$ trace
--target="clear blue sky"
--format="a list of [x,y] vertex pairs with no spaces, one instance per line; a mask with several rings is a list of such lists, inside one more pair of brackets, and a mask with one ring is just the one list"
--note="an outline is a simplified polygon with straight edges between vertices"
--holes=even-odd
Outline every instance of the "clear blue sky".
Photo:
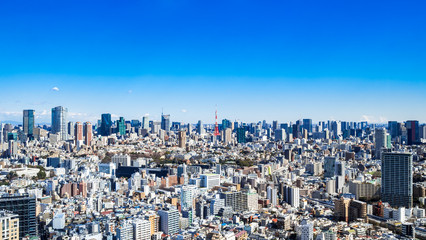
[[205,122],[213,122],[216,104],[220,118],[247,121],[269,120],[294,121],[300,118],[311,118],[315,121],[333,119],[356,121],[368,119],[373,122],[416,119],[426,123],[426,1],[300,1],[249,1],[245,0],[225,1],[175,1],[169,0],[147,1],[15,1],[7,0],[0,3],[0,120],[22,120],[22,109],[35,109],[39,122],[50,122],[50,108],[61,105],[69,108],[70,120],[96,120],[102,113],[107,112],[130,119],[137,119],[148,113],[153,119],[159,119],[161,109],[170,114],[172,121],[196,122],[199,118]]

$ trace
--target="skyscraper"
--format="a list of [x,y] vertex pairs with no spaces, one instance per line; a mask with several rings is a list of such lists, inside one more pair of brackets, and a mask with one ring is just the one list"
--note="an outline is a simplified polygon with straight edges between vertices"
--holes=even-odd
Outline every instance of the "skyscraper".
[[93,136],[92,129],[92,124],[89,122],[85,122],[84,125],[83,133],[84,135],[84,144],[88,146],[90,146],[92,141]]
[[111,114],[107,113],[101,115],[101,125],[99,131],[101,136],[109,136],[111,133],[111,129],[112,123],[111,118]]
[[408,145],[412,145],[420,142],[419,127],[419,122],[415,120],[409,120],[411,121],[406,121],[405,126],[407,130],[407,143]]
[[147,129],[148,131],[149,127],[149,118],[148,116],[144,116],[142,119],[142,129]]
[[197,126],[197,132],[199,135],[203,135],[204,133],[204,128],[201,120],[199,120]]
[[179,143],[180,144],[178,144],[180,148],[185,148],[186,146],[186,131],[179,131],[178,139]]
[[389,134],[390,134],[392,138],[396,138],[398,135],[398,122],[396,121],[388,121],[388,128]]
[[3,195],[0,199],[0,209],[6,210],[10,211],[19,216],[19,234],[20,238],[27,236],[37,236],[37,230],[36,207],[36,201],[35,197],[31,197],[27,194],[22,195]]
[[164,232],[164,234],[169,235],[173,235],[179,232],[179,211],[175,209],[170,209],[166,210],[159,210],[158,213],[160,217],[160,230]]
[[117,133],[121,135],[119,136],[124,136],[126,134],[126,130],[125,121],[123,117],[120,117],[118,121],[117,119]]
[[170,115],[162,115],[161,125],[161,129],[167,132],[170,131]]
[[61,140],[67,140],[68,136],[67,131],[67,117],[68,109],[61,106],[56,106],[58,107],[52,108],[52,125],[51,132],[55,134],[59,134]]
[[74,130],[75,128],[74,138],[75,136],[75,144],[78,145],[78,144],[83,142],[83,124],[80,122],[76,122],[75,126]]
[[303,129],[305,129],[309,132],[307,133],[312,133],[312,119],[303,119]]
[[379,128],[375,130],[375,149],[376,159],[381,159],[381,156],[382,148],[386,148],[387,146],[387,142],[386,129],[382,128]]
[[383,202],[388,202],[391,206],[396,207],[400,206],[410,208],[413,206],[413,158],[412,154],[408,153],[397,153],[384,152],[382,155],[381,169],[382,173],[382,184],[381,193]]
[[23,129],[26,136],[30,138],[33,138],[34,132],[34,110],[24,110],[23,113]]
[[246,143],[246,131],[244,127],[239,127],[241,128],[237,128],[237,139],[238,143]]

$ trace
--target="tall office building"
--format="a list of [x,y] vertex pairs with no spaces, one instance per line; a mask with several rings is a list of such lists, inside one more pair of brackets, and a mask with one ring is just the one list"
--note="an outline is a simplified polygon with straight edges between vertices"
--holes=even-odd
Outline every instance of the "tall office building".
[[183,209],[194,209],[195,205],[194,204],[195,195],[196,197],[197,187],[194,185],[185,185],[181,187],[181,205]]
[[149,118],[148,116],[144,116],[142,119],[142,129],[144,129],[148,130],[149,128]]
[[299,188],[295,187],[287,186],[282,185],[282,196],[283,200],[289,204],[293,207],[298,208],[300,204],[300,196],[299,192],[300,192]]
[[75,139],[73,140],[75,140],[75,144],[78,145],[78,144],[83,142],[83,124],[80,122],[76,122],[74,130],[75,130],[74,135]]
[[34,119],[34,110],[24,110],[23,113],[23,126],[24,134],[31,139],[32,137],[33,139],[34,131],[34,127],[35,123]]
[[409,120],[411,121],[406,121],[405,125],[407,132],[407,144],[410,145],[416,144],[420,142],[419,127],[419,122],[415,120]]
[[241,128],[237,128],[237,139],[238,143],[246,143],[246,131],[244,127],[239,127]]
[[273,121],[272,126],[272,130],[274,131],[280,128],[279,127],[278,121],[274,120],[276,121]]
[[51,116],[52,125],[51,132],[54,134],[59,134],[61,140],[67,140],[68,136],[67,131],[67,117],[68,109],[61,106],[57,106],[59,107],[52,108],[52,118]]
[[162,115],[161,125],[161,129],[167,132],[170,131],[170,115]]
[[186,131],[179,131],[178,139],[179,143],[178,144],[180,148],[185,148],[186,146]]
[[6,210],[10,211],[19,216],[19,234],[20,238],[27,236],[37,236],[37,230],[36,207],[36,201],[35,197],[31,197],[27,194],[20,195],[16,194],[17,195],[3,195],[0,199],[0,209]]
[[126,128],[125,121],[123,117],[120,117],[118,121],[117,119],[117,132],[120,136],[124,136],[126,133]]
[[179,232],[179,220],[180,216],[179,215],[179,211],[175,209],[167,209],[165,210],[159,210],[158,213],[160,217],[160,230],[164,232],[164,234],[169,235],[173,235]]
[[93,136],[92,129],[92,124],[89,122],[85,122],[84,125],[83,133],[84,135],[84,144],[88,146],[90,146],[92,141]]
[[99,131],[100,135],[103,136],[109,136],[111,133],[111,129],[112,123],[111,118],[111,114],[107,113],[101,115],[101,125]]
[[387,202],[393,207],[404,207],[411,208],[413,205],[413,158],[412,154],[408,153],[397,153],[383,152],[382,155],[381,167],[382,175],[382,184],[381,193],[383,202]]
[[151,239],[151,230],[150,223],[148,220],[142,219],[136,219],[132,221],[133,229],[133,240],[146,240]]
[[396,121],[388,121],[388,129],[390,136],[391,134],[392,139],[396,138],[399,134],[398,133],[398,122]]
[[286,139],[286,133],[284,129],[277,129],[277,131],[276,129],[274,133],[275,137],[275,141],[285,141]]
[[232,139],[232,129],[228,127],[229,128],[224,129],[222,132],[223,137],[222,140],[223,138],[223,143],[226,144],[230,144]]
[[303,119],[303,129],[305,129],[309,132],[307,133],[312,133],[312,119]]
[[381,159],[381,155],[382,149],[387,147],[387,142],[386,129],[382,128],[379,128],[375,130],[375,153],[376,159]]
[[330,178],[334,176],[336,176],[335,175],[336,157],[325,157],[324,162],[324,177],[326,177]]
[[74,137],[74,123],[71,121],[67,123],[67,132],[68,136],[73,137]]
[[204,132],[204,127],[201,120],[199,120],[197,126],[197,132],[199,135],[203,135],[205,131]]

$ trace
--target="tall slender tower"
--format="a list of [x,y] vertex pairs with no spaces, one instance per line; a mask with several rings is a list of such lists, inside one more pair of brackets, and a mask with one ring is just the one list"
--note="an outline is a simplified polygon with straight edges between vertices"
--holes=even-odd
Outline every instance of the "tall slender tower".
[[220,135],[218,127],[217,118],[217,110],[216,108],[215,115],[215,127],[214,136],[216,136]]

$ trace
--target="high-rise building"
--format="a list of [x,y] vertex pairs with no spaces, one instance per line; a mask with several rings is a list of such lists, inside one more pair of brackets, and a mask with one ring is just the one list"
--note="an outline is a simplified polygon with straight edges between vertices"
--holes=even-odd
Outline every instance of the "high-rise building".
[[300,237],[298,238],[301,240],[313,240],[313,224],[308,222],[309,221],[303,220],[300,226],[299,225],[299,229],[298,233]]
[[375,151],[376,157],[377,159],[381,159],[381,155],[382,149],[387,147],[387,142],[386,129],[382,128],[379,128],[375,130]]
[[201,120],[199,120],[197,126],[197,132],[199,135],[203,135],[204,133],[204,127]]
[[173,235],[179,232],[179,211],[175,209],[168,209],[164,210],[159,210],[158,213],[160,217],[160,230],[164,232],[164,234],[169,235]]
[[312,119],[303,119],[303,129],[305,129],[309,132],[307,133],[312,133]]
[[20,239],[19,230],[19,217],[18,215],[11,212],[0,210],[0,229],[1,233],[0,238],[2,240],[10,239],[11,240],[16,240]]
[[325,157],[324,162],[324,177],[332,178],[335,174],[336,157]]
[[179,131],[178,139],[179,143],[180,144],[178,144],[180,148],[185,148],[186,146],[186,131]]
[[99,131],[100,135],[103,136],[109,136],[111,133],[111,129],[112,123],[111,118],[111,114],[107,113],[101,115],[101,125]]
[[71,121],[67,123],[67,132],[68,136],[73,137],[74,137],[74,123]]
[[273,121],[272,126],[273,131],[274,131],[280,128],[279,127],[278,121],[274,120],[276,121]]
[[51,119],[52,123],[51,132],[54,134],[59,134],[61,140],[67,140],[68,136],[67,131],[67,117],[68,109],[61,106],[57,106],[59,107],[52,108],[52,115]]
[[0,199],[0,209],[6,210],[18,215],[19,219],[19,237],[21,238],[27,236],[37,236],[37,230],[36,207],[36,201],[35,197],[31,197],[27,194],[20,195],[16,194],[17,195],[3,195]]
[[148,116],[144,116],[142,119],[142,129],[144,129],[148,130],[149,128],[149,118]]
[[413,205],[413,157],[411,153],[384,152],[382,155],[381,167],[382,175],[382,183],[381,194],[383,202],[387,202],[393,207],[404,207],[411,208]]
[[170,115],[162,115],[161,125],[161,129],[167,132],[170,131]]
[[287,186],[283,186],[282,194],[283,200],[289,204],[293,207],[298,208],[300,204],[300,199],[299,188],[295,187]]
[[93,136],[92,129],[92,124],[89,122],[85,122],[84,125],[83,133],[84,135],[84,144],[88,146],[90,146],[92,141]]
[[222,131],[223,137],[223,143],[226,144],[230,144],[232,139],[232,129],[229,127],[227,128]]
[[34,132],[34,127],[35,123],[34,119],[34,110],[24,110],[23,113],[23,127],[24,133],[27,137],[32,138],[33,138]]
[[126,133],[126,126],[125,121],[123,117],[120,117],[118,121],[117,119],[117,132],[120,136],[124,136]]
[[411,121],[406,121],[405,126],[407,130],[407,144],[410,145],[416,144],[420,142],[419,127],[419,122],[415,120],[409,120]]
[[151,230],[150,223],[148,220],[142,219],[136,219],[132,221],[133,229],[133,240],[146,240],[151,239]]
[[237,139],[238,143],[246,143],[246,129],[243,127],[239,127],[241,128],[237,128]]
[[195,208],[194,201],[196,195],[197,187],[194,185],[185,185],[181,187],[181,205],[183,209],[193,209]]
[[149,221],[150,223],[150,234],[152,235],[157,232],[159,231],[159,226],[160,218],[157,214],[153,213],[150,213],[145,215],[145,219]]
[[398,133],[398,122],[396,121],[388,121],[388,129],[390,136],[391,134],[392,139],[396,138],[399,134]]
[[286,139],[286,133],[284,129],[277,129],[277,131],[276,129],[274,133],[275,137],[275,141],[285,141]]
[[77,146],[80,142],[80,145],[83,141],[83,124],[80,122],[76,122],[74,130],[75,130],[74,135],[75,139],[75,143]]

